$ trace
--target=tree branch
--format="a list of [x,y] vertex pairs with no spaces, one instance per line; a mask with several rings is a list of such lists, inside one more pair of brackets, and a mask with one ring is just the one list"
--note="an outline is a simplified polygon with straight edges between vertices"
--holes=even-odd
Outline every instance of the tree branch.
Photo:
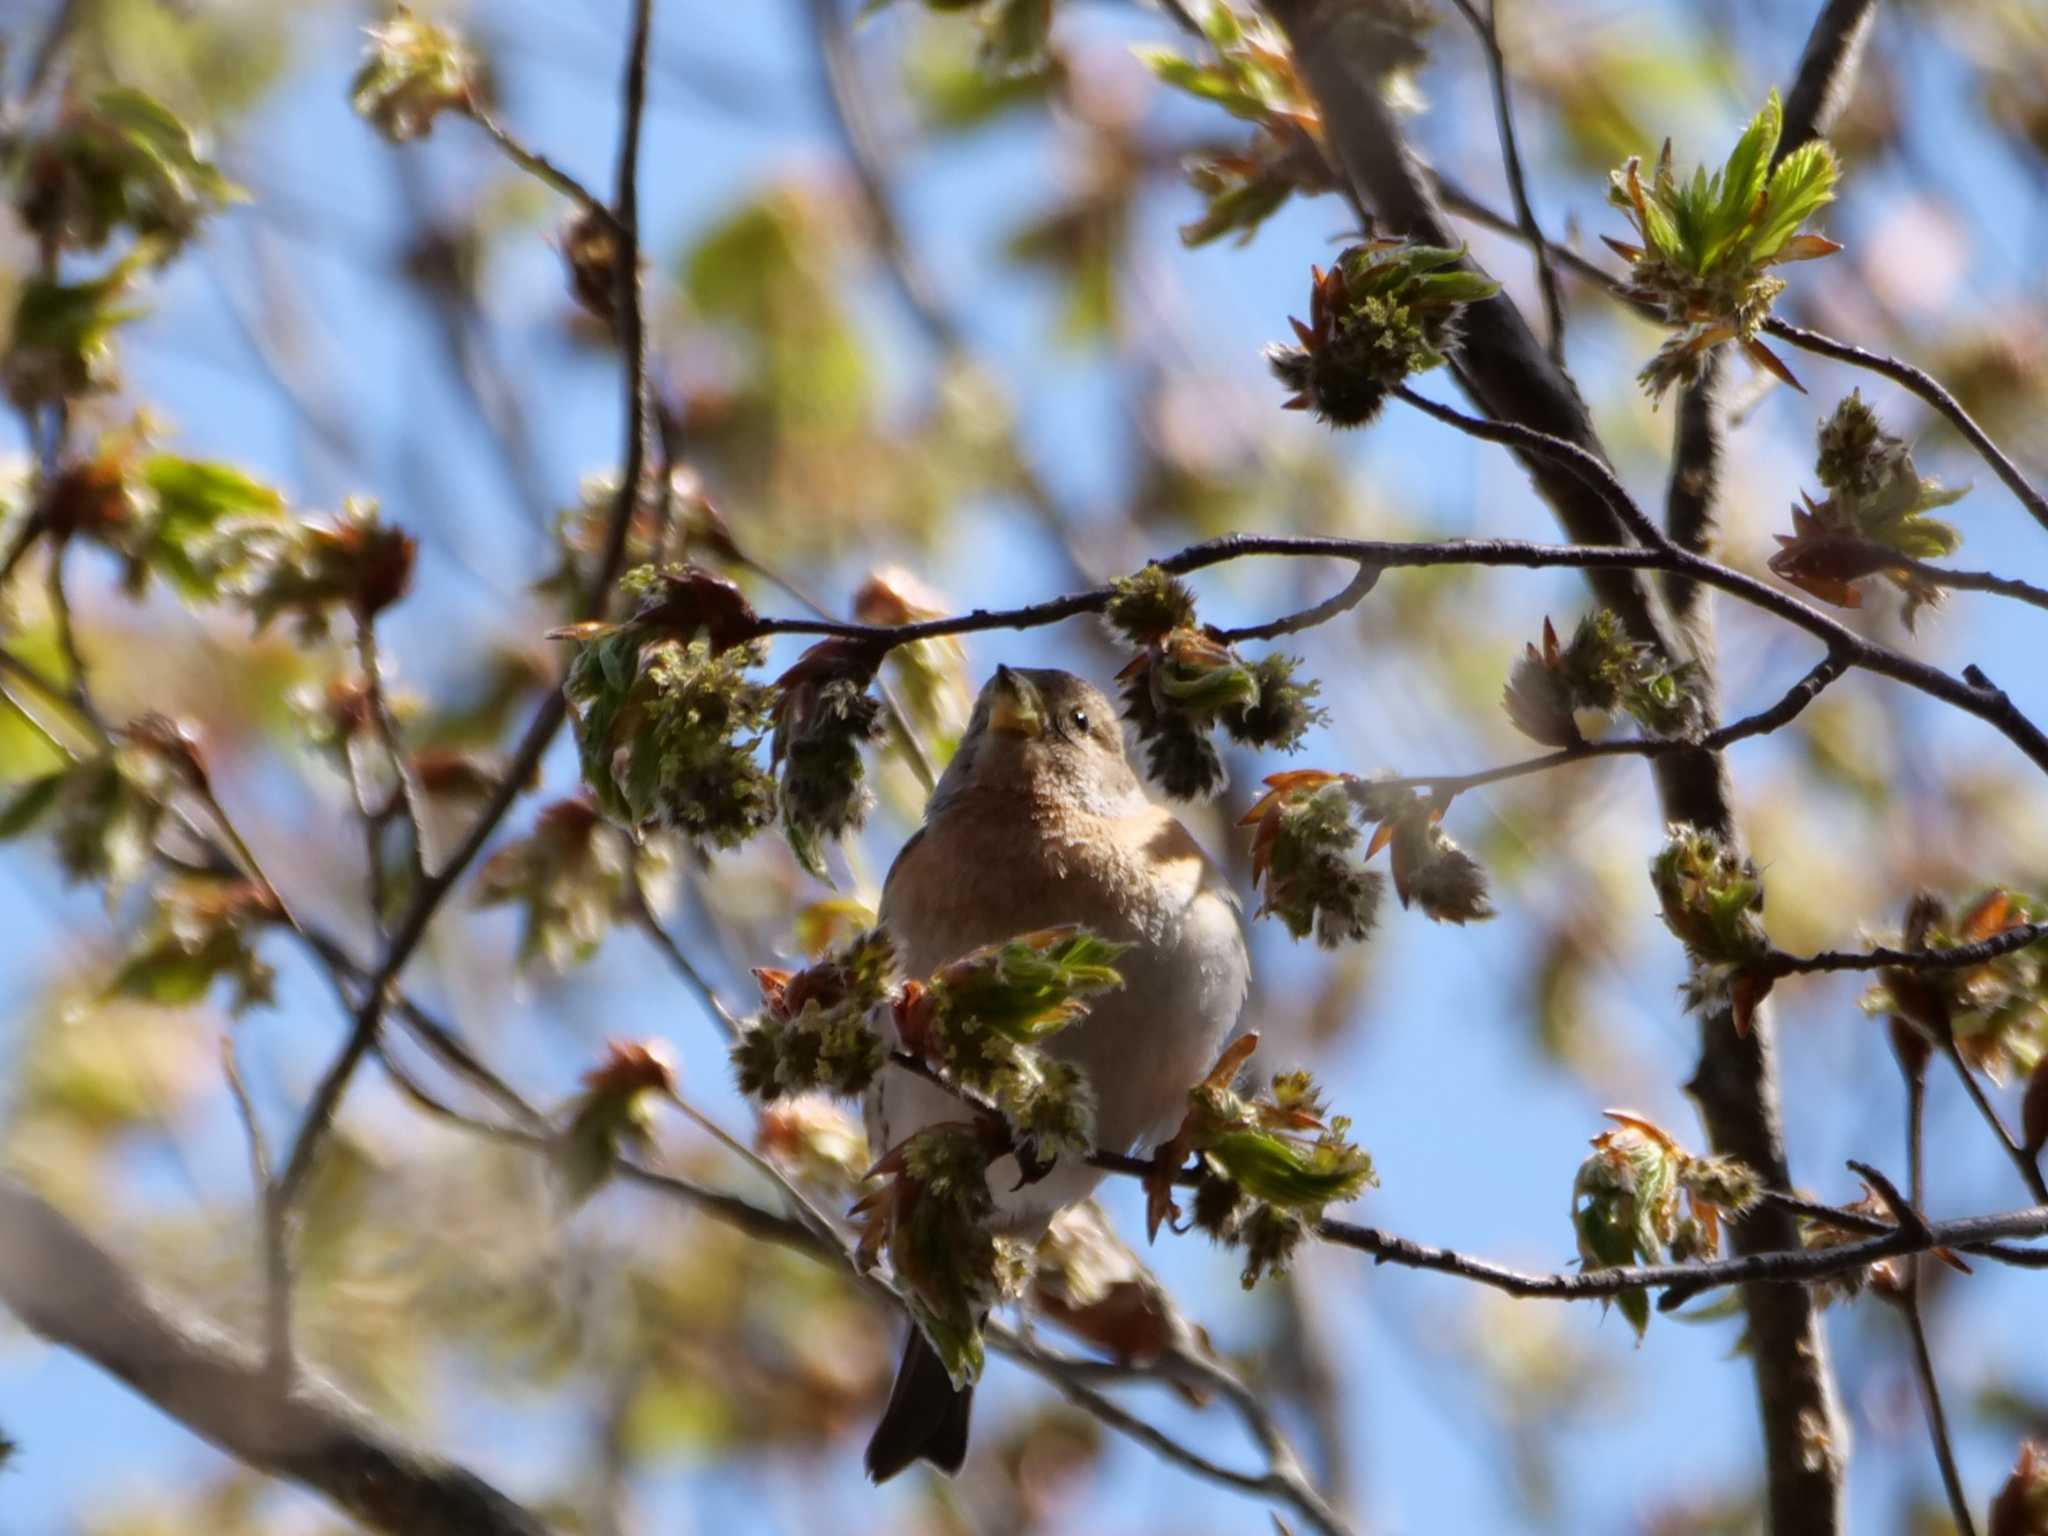
[[1914,394],[1949,422],[1987,463],[2038,523],[2048,528],[2048,497],[2038,490],[1961,405],[1936,379],[1917,367],[1902,360],[1869,351],[1773,317],[1766,320],[1762,328],[1768,334],[1808,352],[1883,376]]
[[2048,939],[2048,923],[2019,924],[1981,942],[1944,948],[1926,949],[1901,949],[1883,946],[1855,952],[1828,951],[1802,957],[1777,951],[1748,969],[1773,977],[1791,974],[1900,968],[1911,969],[1968,969]]
[[[1357,201],[1373,210],[1386,230],[1437,245],[1452,245],[1447,223],[1378,86],[1371,11],[1317,0],[1267,0],[1267,6],[1289,38],[1297,67],[1321,108],[1327,136]],[[1816,1306],[1804,1291],[1753,1287],[1745,1295],[1766,1457],[1770,1521],[1780,1536],[1838,1531],[1845,1435]],[[1485,414],[1566,439],[1603,463],[1607,458],[1583,401],[1568,374],[1540,349],[1516,307],[1502,294],[1468,307],[1458,375]],[[1691,1082],[1715,1151],[1739,1157],[1776,1189],[1790,1186],[1767,1017],[1746,1033],[1736,1032],[1724,1013],[1702,1020],[1700,1067]],[[1731,787],[1720,755],[1701,750],[1653,760],[1665,819],[1695,825],[1740,846]],[[1630,635],[1670,663],[1698,660],[1709,700],[1717,684],[1710,655],[1691,654],[1643,577],[1616,574],[1596,582],[1596,590]],[[1594,489],[1525,452],[1535,484],[1575,543],[1614,545],[1627,522]],[[1797,1238],[1789,1216],[1767,1207],[1736,1229],[1733,1241],[1746,1252],[1789,1249]],[[1673,545],[1667,570],[1702,580],[1709,560]],[[2048,737],[2040,738],[2038,764],[2048,770]]]
[[1472,417],[1420,395],[1405,385],[1397,386],[1393,393],[1407,404],[1473,437],[1513,447],[1522,453],[1558,465],[1574,476],[1587,488],[1599,496],[1620,523],[1644,545],[1657,549],[1669,548],[1671,541],[1635,502],[1603,457],[1571,440],[1510,421],[1488,420]]
[[[1907,1326],[1919,1390],[1933,1448],[1958,1536],[1976,1536],[1968,1498],[1956,1463],[1948,1423],[1925,1330],[1921,1300],[1929,1267],[1925,1256],[1917,1256],[1908,1262],[1900,1303]],[[1920,1209],[1925,1199],[1925,1147],[1924,1126],[1926,1053],[1895,1049],[1906,1087],[1910,1198],[1906,1203],[1890,1202],[1895,1220],[1903,1227],[1910,1221],[1923,1229],[1926,1224]],[[1890,1185],[1876,1185],[1882,1194]]]
[[[353,1022],[350,1036],[317,1086],[280,1179],[280,1194],[289,1209],[310,1171],[320,1143],[359,1064],[374,1042],[390,991],[445,898],[527,784],[566,716],[566,699],[558,687],[543,700],[501,782],[444,868],[422,881],[393,935]],[[644,114],[652,0],[636,0],[622,88],[623,118],[616,174],[616,214],[620,227],[622,280],[617,285],[617,329],[624,360],[625,430],[624,462],[602,560],[582,604],[586,618],[602,615],[624,559],[628,533],[646,462],[647,395],[646,338],[642,302],[638,217],[639,148]]]
[[1898,557],[1898,567],[1936,586],[1953,590],[1979,591],[2007,597],[2038,608],[2048,609],[2048,589],[2017,578],[2004,577],[1988,571],[1960,571],[1908,557]]
[[1298,612],[1265,623],[1213,631],[1214,638],[1226,644],[1248,641],[1263,641],[1299,633],[1335,619],[1358,605],[1375,587],[1382,572],[1382,567],[1361,561],[1357,565],[1352,578],[1341,590],[1324,600]]
[[296,1368],[292,1348],[292,1283],[285,1223],[276,1200],[268,1145],[239,1068],[233,1033],[223,1032],[220,1043],[223,1075],[244,1131],[263,1240],[262,1251],[266,1280],[266,1368],[274,1384],[286,1384]]
[[1325,1536],[1348,1536],[1350,1528],[1307,1481],[1290,1449],[1284,1457],[1274,1455],[1265,1473],[1250,1473],[1233,1469],[1204,1456],[1086,1384],[1076,1367],[1090,1364],[1043,1352],[1006,1326],[992,1322],[985,1331],[989,1340],[1023,1367],[1055,1387],[1069,1401],[1167,1461],[1209,1481],[1291,1507],[1313,1528]]
[[2048,1178],[2044,1178],[2039,1162],[2012,1134],[1961,1052],[1951,1034],[1937,1046],[1950,1062],[1977,1111],[1997,1138],[2028,1190],[2038,1202],[2048,1203]]
[[1789,723],[1847,669],[1847,661],[1831,651],[1771,706],[1713,731],[1695,741],[1678,738],[1638,737],[1584,743],[1495,768],[1462,774],[1414,775],[1374,781],[1391,787],[1432,790],[1445,800],[1467,790],[1591,759],[1618,756],[1656,757],[1683,751],[1718,751],[1741,740],[1772,732]]
[[576,204],[580,210],[593,218],[615,237],[626,233],[621,218],[576,177],[515,137],[473,96],[464,102],[462,111],[512,163]]
[[[822,92],[861,194],[888,277],[944,365],[975,365],[972,339],[941,298],[936,283],[909,240],[897,212],[889,158],[873,118],[847,22],[845,0],[808,0],[816,39]],[[1072,540],[1072,521],[1013,430],[1006,430],[1003,455],[1014,478],[1014,488],[1075,577],[1089,579]],[[1192,25],[1192,17],[1174,7],[1179,20]]]
[[328,1384],[302,1378],[282,1393],[263,1359],[210,1326],[152,1296],[121,1264],[47,1202],[13,1180],[0,1176],[0,1298],[31,1331],[96,1363],[199,1436],[253,1468],[307,1487],[371,1528],[401,1536],[546,1536],[545,1522],[469,1471],[394,1438]]
[[[363,673],[370,727],[393,776],[398,809],[406,819],[411,845],[410,873],[415,883],[425,877],[425,838],[421,809],[421,796],[400,740],[397,724],[384,684],[382,657],[371,616],[357,615],[358,666]],[[382,887],[381,862],[372,884]],[[372,914],[375,921],[381,924],[384,913],[380,907]]]
[[1483,18],[1472,0],[1454,0],[1454,4],[1476,33],[1484,50],[1493,91],[1497,129],[1506,177],[1519,228],[1535,260],[1549,334],[1548,354],[1562,369],[1565,318],[1557,276],[1549,255],[1549,249],[1529,199],[1515,131],[1506,65],[1498,34],[1498,0],[1490,0]]
[[[1855,667],[1893,679],[1992,724],[2041,769],[2048,773],[2048,736],[1973,668],[1960,679],[1873,641],[1776,586],[1675,547],[1557,545],[1511,540],[1469,540],[1394,542],[1316,536],[1235,534],[1195,544],[1155,562],[1170,573],[1183,574],[1246,557],[1329,557],[1392,568],[1456,565],[1577,568],[1588,571],[1678,571],[1774,615],[1823,640]],[[1115,595],[1114,586],[1102,586],[1011,609],[987,610],[895,627],[776,616],[759,620],[753,634],[814,634],[859,639],[885,650],[918,640],[965,633],[1041,627],[1103,610]]]

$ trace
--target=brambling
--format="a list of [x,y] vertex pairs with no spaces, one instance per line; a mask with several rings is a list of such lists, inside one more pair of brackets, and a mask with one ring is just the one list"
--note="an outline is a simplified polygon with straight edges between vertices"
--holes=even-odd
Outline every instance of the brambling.
[[[1175,815],[1150,800],[1128,759],[1115,709],[1096,687],[1064,671],[999,667],[977,700],[967,731],[928,804],[924,824],[902,848],[884,884],[879,914],[909,975],[927,974],[978,947],[1051,926],[1077,924],[1130,946],[1117,963],[1125,986],[1097,999],[1088,1015],[1050,1039],[1048,1051],[1083,1068],[1094,1091],[1097,1144],[1116,1151],[1151,1145],[1175,1132],[1186,1110],[1188,1092],[1211,1066],[1247,995],[1249,963],[1239,906],[1226,880]],[[887,1408],[866,1450],[867,1473],[880,1483],[920,1458],[951,1474],[965,1456],[972,1387],[955,1388],[937,1354],[913,1326]],[[1061,1209],[1087,1198],[1103,1174],[1077,1159],[1060,1159],[1044,1177],[1024,1185],[1015,1159],[1005,1155],[988,1173],[1000,1230],[1034,1240]],[[870,1145],[878,1155],[928,1124],[962,1118],[959,1101],[934,1084],[893,1065],[876,1078],[865,1105]]]

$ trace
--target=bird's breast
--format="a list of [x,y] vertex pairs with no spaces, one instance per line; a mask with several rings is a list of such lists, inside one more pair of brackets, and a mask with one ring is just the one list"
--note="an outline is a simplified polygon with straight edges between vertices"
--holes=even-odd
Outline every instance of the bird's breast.
[[[1095,999],[1090,1014],[1051,1039],[1047,1049],[1084,1069],[1097,1097],[1097,1142],[1120,1149],[1171,1133],[1185,1109],[1187,1090],[1206,1073],[1243,1003],[1249,972],[1240,917],[1228,886],[1177,818],[1149,805],[1140,814],[1111,818],[1035,812],[1004,816],[948,814],[934,819],[900,857],[883,894],[882,920],[896,939],[907,975],[924,975],[978,947],[1046,927],[1076,923],[1131,946],[1117,962],[1125,986]],[[892,1144],[924,1122],[958,1116],[958,1106],[930,1097],[942,1092],[892,1068],[871,1114],[871,1129]],[[1025,1191],[1004,1205],[1047,1203],[1048,1210],[1077,1197],[1062,1178],[1059,1190]]]

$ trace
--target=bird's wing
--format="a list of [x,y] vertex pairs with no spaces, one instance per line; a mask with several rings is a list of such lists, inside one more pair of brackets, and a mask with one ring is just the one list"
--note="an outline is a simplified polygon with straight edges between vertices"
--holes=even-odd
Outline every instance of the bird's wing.
[[[901,1116],[895,1113],[893,1101],[908,1085],[909,1080],[899,1071],[885,1066],[874,1080],[864,1099],[863,1118],[871,1158],[879,1158],[891,1147],[892,1121],[900,1122]],[[905,963],[902,935],[897,933],[903,887],[899,883],[899,876],[918,861],[919,852],[926,847],[927,823],[915,830],[900,848],[884,880],[876,917],[879,925],[897,939],[899,964]],[[884,1026],[893,1043],[893,1020]]]
[[893,904],[891,898],[898,875],[914,857],[916,852],[922,845],[930,823],[926,823],[915,830],[900,848],[892,863],[884,881],[877,914],[878,920],[885,928],[889,926],[889,919]]

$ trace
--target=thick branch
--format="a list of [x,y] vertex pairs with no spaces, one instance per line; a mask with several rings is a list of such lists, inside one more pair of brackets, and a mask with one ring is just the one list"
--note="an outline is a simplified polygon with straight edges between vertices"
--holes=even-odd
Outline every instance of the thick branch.
[[469,1471],[395,1439],[329,1385],[302,1379],[282,1395],[260,1354],[152,1296],[115,1259],[53,1207],[16,1182],[0,1177],[0,1298],[33,1333],[92,1360],[195,1433],[252,1468],[302,1484],[373,1529],[413,1536],[545,1536],[544,1522]]
[[[1446,222],[1380,91],[1369,11],[1319,0],[1266,0],[1292,44],[1295,61],[1321,107],[1326,131],[1356,198],[1377,215],[1389,232],[1451,245]],[[1816,1308],[1805,1292],[1752,1290],[1745,1296],[1766,1454],[1771,1525],[1782,1535],[1837,1530],[1844,1433]],[[1569,375],[1538,347],[1520,313],[1504,294],[1470,307],[1458,374],[1485,413],[1570,441],[1597,459],[1607,458]],[[1745,1034],[1716,1017],[1703,1022],[1701,1064],[1692,1081],[1714,1147],[1755,1167],[1770,1187],[1790,1185],[1766,1019]],[[1738,841],[1732,795],[1721,756],[1704,750],[1658,757],[1654,764],[1664,815]],[[1697,660],[1710,701],[1716,684],[1711,655],[1691,655],[1641,577],[1609,578],[1595,587],[1631,635],[1671,662]],[[1616,544],[1619,518],[1602,495],[1525,452],[1535,482],[1574,542]],[[1735,1242],[1750,1251],[1790,1249],[1796,1237],[1789,1218],[1768,1207],[1736,1230]],[[1673,549],[1679,563],[1662,568],[1702,580],[1706,561],[1689,550]]]
[[[1764,1436],[1770,1527],[1780,1535],[1837,1530],[1841,1524],[1840,1487],[1848,1446],[1817,1307],[1809,1294],[1750,1290],[1745,1298]],[[1699,1064],[1690,1083],[1714,1146],[1759,1170],[1769,1186],[1783,1189],[1792,1183],[1783,1138],[1768,1016],[1755,1017],[1747,1031],[1734,1029],[1732,1012],[1717,1008],[1702,1015]],[[1718,385],[1724,362],[1717,356],[1680,404],[1675,435],[1666,528],[1679,548],[1703,557],[1715,534],[1722,451]],[[1821,132],[1853,69],[1875,0],[1828,0],[1804,47],[1777,152],[1781,155]],[[1666,815],[1711,830],[1739,849],[1740,837],[1724,757],[1705,752],[1662,760],[1659,777]],[[1717,649],[1711,610],[1703,600],[1707,584],[1684,572],[1668,576],[1664,591],[1697,661],[1709,720],[1719,713]],[[1767,1206],[1736,1228],[1731,1242],[1744,1255],[1787,1248],[1798,1234],[1788,1214]]]
[[[1409,150],[1381,90],[1372,11],[1319,0],[1268,0],[1267,8],[1290,38],[1297,65],[1321,107],[1327,138],[1356,203],[1372,212],[1380,231],[1445,247],[1459,244],[1431,193],[1429,176]],[[1468,307],[1459,355],[1461,379],[1486,416],[1564,440],[1597,459],[1606,459],[1585,406],[1569,376],[1547,355],[1512,302],[1503,294]],[[1607,498],[1572,470],[1523,450],[1519,450],[1536,485],[1574,541],[1589,544],[1620,544],[1624,523]],[[1631,634],[1678,655],[1646,584],[1638,577],[1609,572],[1591,578],[1601,600],[1619,614]]]

